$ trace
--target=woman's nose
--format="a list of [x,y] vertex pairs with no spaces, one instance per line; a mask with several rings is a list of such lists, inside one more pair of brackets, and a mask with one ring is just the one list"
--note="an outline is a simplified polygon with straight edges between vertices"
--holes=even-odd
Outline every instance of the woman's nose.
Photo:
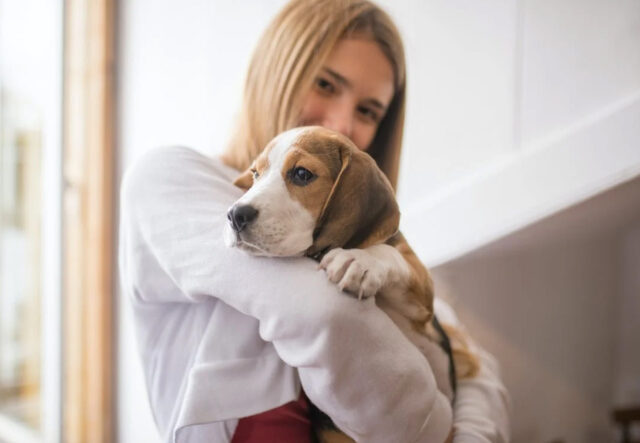
[[324,115],[322,126],[340,133],[350,138],[352,137],[353,129],[353,118],[351,112],[348,110],[335,107]]

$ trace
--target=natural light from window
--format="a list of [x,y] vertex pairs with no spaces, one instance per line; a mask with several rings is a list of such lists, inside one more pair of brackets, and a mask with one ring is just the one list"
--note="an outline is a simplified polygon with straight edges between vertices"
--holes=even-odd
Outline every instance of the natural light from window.
[[51,203],[59,200],[59,188],[53,185],[59,166],[49,160],[59,157],[60,136],[60,58],[59,43],[61,3],[57,1],[39,0],[18,1],[0,0],[0,441],[14,441],[27,435],[42,436],[46,423],[47,376],[59,373],[49,364],[47,334],[55,336],[56,332],[50,330],[45,315],[50,312],[47,295],[56,284],[56,278],[51,279],[50,240],[50,226],[59,226],[57,219],[51,217]]

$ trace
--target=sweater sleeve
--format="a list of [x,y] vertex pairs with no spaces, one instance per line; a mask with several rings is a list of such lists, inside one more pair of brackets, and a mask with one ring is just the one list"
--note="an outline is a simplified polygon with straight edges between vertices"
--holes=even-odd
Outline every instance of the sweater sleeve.
[[224,245],[223,236],[227,209],[242,193],[230,183],[230,171],[219,162],[186,148],[155,149],[141,158],[125,173],[121,191],[121,234],[126,238],[124,254],[127,258],[127,281],[136,288],[153,287],[152,279],[158,279],[158,271],[149,269],[153,265],[180,290],[160,292],[135,290],[135,296],[141,303],[196,303],[215,297],[237,310],[258,320],[261,339],[272,342],[281,359],[289,365],[297,368],[306,393],[315,404],[328,413],[339,427],[357,441],[376,442],[443,442],[451,429],[452,411],[447,399],[437,391],[431,368],[422,356],[372,300],[360,301],[340,292],[317,267],[312,260],[305,258],[273,258],[255,257]]
[[[458,381],[457,395],[454,407],[454,443],[505,443],[510,441],[509,410],[509,395],[501,379],[499,367],[494,357],[475,343],[467,336],[468,343],[473,353],[478,356],[480,364],[480,371],[475,377]],[[451,306],[437,297],[434,310],[442,322],[452,325],[464,331],[464,329]]]

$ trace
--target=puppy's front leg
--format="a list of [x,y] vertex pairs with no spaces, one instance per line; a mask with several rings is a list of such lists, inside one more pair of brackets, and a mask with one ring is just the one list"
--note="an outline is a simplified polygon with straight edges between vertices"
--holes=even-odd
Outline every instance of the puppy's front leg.
[[430,320],[433,315],[434,289],[432,278],[424,265],[411,248],[402,234],[398,231],[394,236],[387,240],[387,244],[393,246],[403,258],[411,270],[411,275],[409,285],[409,291],[412,295],[413,300],[426,309],[427,313],[426,321]]
[[361,249],[347,249],[337,248],[330,251],[325,255],[319,265],[320,268],[325,269],[330,280],[335,283],[343,290],[358,296],[359,299],[366,298],[374,295],[383,289],[396,285],[403,286],[408,284],[410,276],[410,269],[402,254],[395,247],[385,244],[380,244]]

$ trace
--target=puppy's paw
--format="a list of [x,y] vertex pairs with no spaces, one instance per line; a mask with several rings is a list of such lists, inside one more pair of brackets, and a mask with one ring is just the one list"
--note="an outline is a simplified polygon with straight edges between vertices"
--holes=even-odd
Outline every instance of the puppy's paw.
[[376,294],[384,285],[387,279],[389,271],[388,267],[376,257],[365,249],[347,249],[338,248],[330,251],[326,254],[320,263],[319,267],[326,270],[329,280],[337,284],[340,289],[358,296],[359,299],[367,298]]

